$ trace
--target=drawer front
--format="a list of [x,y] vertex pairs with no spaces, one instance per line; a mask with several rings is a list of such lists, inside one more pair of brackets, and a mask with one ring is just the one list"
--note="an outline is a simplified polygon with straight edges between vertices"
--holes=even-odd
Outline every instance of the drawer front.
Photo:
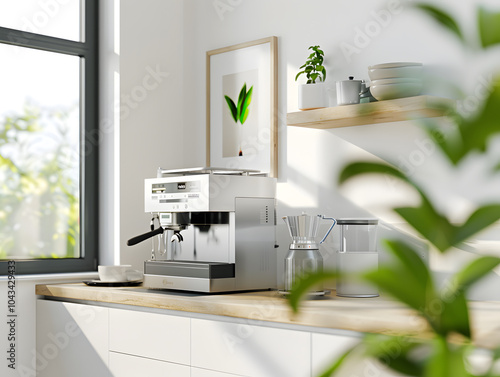
[[170,363],[162,361],[123,354],[113,352],[109,352],[109,360],[110,370],[113,377],[136,377],[140,376],[157,377],[175,376],[176,377],[190,377],[190,367],[185,365]]
[[188,365],[190,364],[190,319],[188,318],[138,311],[118,309],[110,309],[110,326],[109,339],[110,351],[118,352],[160,360]]
[[192,319],[191,325],[192,337],[192,366],[217,371],[244,376],[267,377],[285,376],[290,377],[306,377],[310,375],[311,355],[310,333],[297,331],[256,326],[198,319]]

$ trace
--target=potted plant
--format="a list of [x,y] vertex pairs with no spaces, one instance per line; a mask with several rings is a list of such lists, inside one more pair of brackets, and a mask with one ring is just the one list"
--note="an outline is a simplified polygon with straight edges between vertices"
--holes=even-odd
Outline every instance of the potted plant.
[[308,57],[305,63],[300,67],[301,71],[296,74],[295,81],[302,75],[305,74],[307,80],[306,84],[299,85],[298,96],[298,106],[300,110],[309,110],[319,108],[327,107],[327,101],[325,89],[323,84],[326,78],[326,70],[323,64],[324,60],[324,53],[317,44],[316,46],[310,46],[309,49],[313,51]]

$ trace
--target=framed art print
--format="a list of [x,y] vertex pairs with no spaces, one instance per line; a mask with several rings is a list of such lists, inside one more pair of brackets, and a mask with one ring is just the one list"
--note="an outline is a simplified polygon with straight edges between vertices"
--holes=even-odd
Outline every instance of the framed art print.
[[222,168],[258,170],[273,177],[277,177],[277,105],[277,37],[270,37],[209,51],[207,53],[207,166]]

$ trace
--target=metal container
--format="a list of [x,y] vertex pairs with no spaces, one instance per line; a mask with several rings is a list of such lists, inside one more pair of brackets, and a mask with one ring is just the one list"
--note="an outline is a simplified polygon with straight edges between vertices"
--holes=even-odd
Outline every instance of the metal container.
[[[287,225],[292,241],[289,248],[289,251],[285,259],[285,292],[289,292],[297,280],[306,275],[309,274],[323,271],[323,259],[319,250],[319,244],[323,243],[330,232],[336,223],[335,219],[319,215],[315,216],[310,216],[304,214],[297,216],[286,216],[282,218]],[[320,223],[322,219],[332,220],[333,222],[328,231],[318,243],[316,239]],[[324,294],[323,286],[318,286],[313,289],[318,294]]]

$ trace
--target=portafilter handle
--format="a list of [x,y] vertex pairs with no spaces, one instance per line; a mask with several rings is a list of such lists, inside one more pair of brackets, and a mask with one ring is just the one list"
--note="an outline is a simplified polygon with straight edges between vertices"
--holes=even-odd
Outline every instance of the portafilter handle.
[[326,239],[335,225],[336,225],[336,219],[329,217],[322,216],[322,219],[327,220],[332,220],[333,222],[332,224],[323,238],[320,242],[321,245]]
[[151,231],[137,236],[132,238],[127,241],[127,245],[130,246],[137,244],[152,237],[156,235],[162,234],[165,230],[161,227]]

